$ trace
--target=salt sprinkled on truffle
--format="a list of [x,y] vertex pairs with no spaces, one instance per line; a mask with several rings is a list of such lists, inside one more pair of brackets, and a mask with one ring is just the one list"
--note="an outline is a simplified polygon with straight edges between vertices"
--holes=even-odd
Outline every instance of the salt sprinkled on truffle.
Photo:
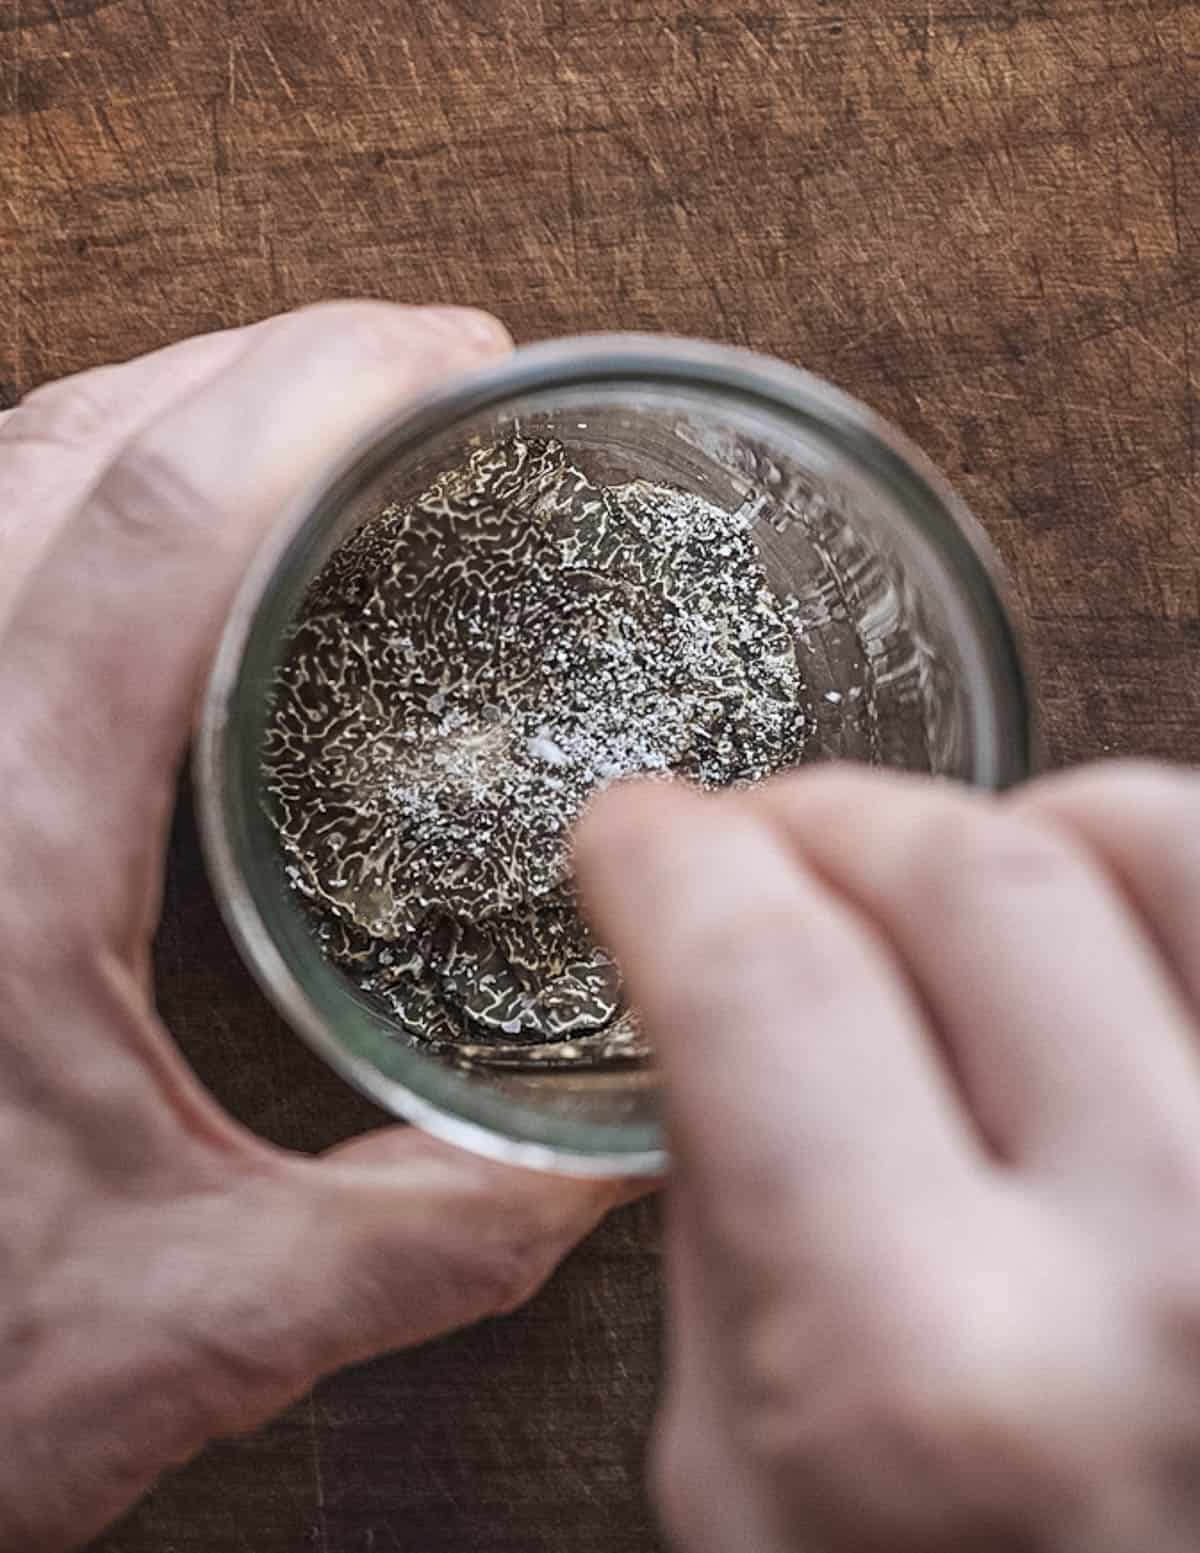
[[561,443],[516,437],[476,452],[409,505],[389,507],[338,548],[314,583],[290,631],[275,683],[263,756],[267,805],[286,853],[288,882],[304,897],[325,953],[385,1007],[408,1035],[466,1063],[508,1066],[586,1065],[641,1057],[646,1044],[622,1004],[616,969],[575,913],[567,840],[570,828],[596,789],[621,777],[675,773],[707,788],[751,783],[800,760],[810,722],[797,656],[796,616],[767,587],[746,507],[732,514],[683,490],[641,482],[596,486],[570,462]]

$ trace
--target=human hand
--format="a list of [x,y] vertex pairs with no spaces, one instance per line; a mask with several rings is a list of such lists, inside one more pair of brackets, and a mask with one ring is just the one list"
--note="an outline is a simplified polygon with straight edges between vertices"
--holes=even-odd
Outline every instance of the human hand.
[[579,836],[578,866],[593,915],[657,1041],[665,1074],[674,1170],[669,1203],[669,1386],[658,1429],[655,1482],[663,1518],[688,1553],[976,1553],[1191,1553],[1200,1542],[1200,792],[1195,774],[1136,765],[1078,772],[1000,800],[902,777],[830,769],[792,776],[750,794],[709,798],[657,786],[613,791],[595,805]]
[[404,1128],[386,1129],[314,1161],[267,1146],[225,1116],[189,1072],[154,1013],[148,961],[176,774],[210,656],[233,591],[259,539],[290,496],[352,432],[443,378],[509,348],[503,329],[482,313],[335,303],[54,384],[0,418],[0,1259],[0,1551],[51,1553],[83,1543],[171,1464],[214,1436],[255,1425],[333,1367],[512,1308],[533,1292],[572,1243],[621,1195],[621,1188],[499,1168]]

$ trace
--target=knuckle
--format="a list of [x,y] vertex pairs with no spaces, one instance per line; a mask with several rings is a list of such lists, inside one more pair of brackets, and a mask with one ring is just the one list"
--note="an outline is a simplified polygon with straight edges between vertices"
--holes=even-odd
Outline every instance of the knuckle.
[[[40,784],[31,780],[29,773],[63,770],[63,760],[52,729],[43,734],[37,727],[22,741],[32,754],[46,753],[47,759],[21,763],[0,759],[0,791],[5,792],[7,813],[0,834],[0,940],[5,948],[0,964],[0,986],[12,975],[46,975],[50,968],[87,964],[107,923],[101,904],[106,896],[86,893],[96,881],[95,800],[84,781],[58,795],[52,809]],[[80,911],[79,899],[89,898],[89,911]],[[37,880],[37,889],[29,889],[30,880]]]
[[1193,774],[1161,766],[1147,765],[1139,769],[1127,769],[1118,775],[1111,789],[1114,804],[1137,814],[1151,837],[1171,849],[1189,840],[1200,812],[1200,785]]
[[1152,1279],[1145,1298],[1153,1330],[1173,1360],[1184,1362],[1191,1369],[1200,1355],[1200,1270],[1193,1253],[1183,1259],[1183,1265],[1166,1272],[1158,1270]]
[[[922,1517],[936,1503],[938,1517],[963,1537],[991,1521],[996,1504],[1012,1494],[1011,1474],[1029,1488],[1023,1469],[1014,1473],[1022,1453],[1020,1435],[1001,1410],[997,1387],[990,1393],[977,1380],[943,1359],[938,1368],[900,1360],[859,1375],[857,1383],[826,1403],[795,1412],[786,1431],[776,1421],[754,1441],[753,1452],[776,1499],[798,1516],[820,1496],[851,1525],[859,1524],[859,1505],[864,1484],[878,1485],[882,1496],[873,1509],[892,1531],[919,1505]],[[888,1486],[904,1484],[901,1503],[888,1503]],[[993,1482],[992,1464],[1004,1463]]]
[[351,370],[375,369],[406,370],[420,377],[432,363],[474,358],[486,352],[484,342],[474,332],[455,327],[448,316],[424,309],[370,301],[334,301],[314,305],[295,314],[284,324],[289,349],[318,351],[332,371],[344,362]]
[[1180,798],[1189,793],[1195,798],[1197,787],[1196,775],[1193,770],[1147,759],[1127,759],[1090,766],[1045,778],[1012,794],[1013,806],[1037,812],[1056,812],[1088,807],[1097,802],[1107,805],[1113,799],[1137,801],[1145,797],[1154,802],[1157,796]]
[[231,1334],[222,1336],[190,1339],[172,1365],[173,1372],[157,1383],[161,1391],[170,1378],[178,1414],[176,1427],[185,1454],[189,1454],[214,1437],[253,1430],[282,1408],[315,1377],[310,1348],[290,1334],[273,1335],[271,1341],[255,1349]]
[[487,1293],[487,1308],[493,1315],[500,1316],[510,1314],[525,1305],[535,1295],[549,1273],[551,1267],[518,1248],[494,1253],[487,1259],[483,1272],[483,1283]]
[[[511,1314],[536,1294],[550,1267],[538,1272],[533,1256],[526,1247],[499,1237],[492,1239],[482,1236],[471,1246],[444,1250],[439,1265],[439,1285],[448,1298],[447,1307],[460,1313],[459,1319],[473,1321]],[[355,1305],[364,1315],[367,1329],[388,1333],[404,1326],[405,1312],[396,1310],[394,1294],[387,1280],[362,1274],[355,1289]]]
[[[1175,1129],[1164,1128],[1155,1143],[1152,1156],[1148,1162],[1149,1175],[1146,1185],[1152,1191],[1160,1209],[1191,1226],[1200,1220],[1200,1149],[1192,1137]],[[1182,1264],[1194,1281],[1194,1290],[1200,1303],[1200,1259],[1195,1260],[1189,1256],[1184,1259]]]
[[[999,1292],[979,1268],[965,1263],[957,1269],[930,1264],[902,1295],[901,1326],[880,1335],[872,1366],[863,1369],[854,1445],[867,1458],[910,1473],[930,1494],[942,1493],[948,1519],[960,1534],[1002,1521],[1064,1487],[1074,1469],[1064,1448],[1048,1435],[1027,1404],[1047,1372],[1042,1312]],[[1062,1381],[1070,1386],[1071,1361],[1063,1356]]]
[[853,763],[831,761],[801,767],[773,777],[758,790],[759,797],[787,816],[801,830],[819,835],[823,830],[847,839],[855,836],[863,818],[871,815],[892,798],[924,791],[930,779],[904,772],[872,768]]
[[1084,843],[1115,859],[1118,871],[1129,874],[1136,890],[1161,920],[1185,925],[1194,921],[1200,895],[1200,784],[1192,770],[1155,763],[1130,761],[1112,768],[1095,768],[1031,790],[1024,802],[1028,811],[1065,832],[1079,834]]
[[79,446],[106,432],[111,418],[111,404],[102,389],[112,368],[101,367],[41,386],[27,395],[16,409],[13,431],[16,435],[33,433],[65,446]]
[[711,1528],[706,1525],[713,1493],[717,1491],[711,1475],[702,1466],[694,1429],[685,1425],[679,1410],[671,1408],[655,1429],[648,1460],[648,1483],[650,1495],[664,1527],[682,1548],[701,1550],[712,1545]]
[[902,849],[898,866],[902,893],[927,903],[932,908],[954,913],[985,890],[990,897],[1005,891],[1027,892],[1056,886],[1078,866],[1071,845],[1051,829],[1025,817],[1005,813],[985,804],[950,801],[923,815],[913,826]]
[[[750,1370],[742,1369],[738,1403],[730,1415],[738,1446],[774,1499],[799,1514],[821,1495],[853,1521],[864,1483],[908,1483],[915,1501],[941,1502],[957,1530],[964,1532],[984,1523],[994,1509],[1007,1472],[1034,1493],[1039,1490],[1038,1441],[1032,1437],[1024,1404],[1034,1367],[1020,1316],[983,1299],[969,1276],[951,1290],[943,1267],[923,1267],[916,1257],[892,1267],[886,1310],[864,1293],[861,1303],[848,1296],[827,1328],[788,1333],[782,1325],[772,1342],[764,1338]],[[889,1507],[879,1504],[881,1514],[891,1525]],[[991,1468],[1005,1464],[998,1478]]]
[[1194,770],[1154,762],[1133,760],[1091,768],[1033,785],[1015,798],[1016,806],[1028,813],[1063,822],[1104,825],[1124,814],[1136,816],[1138,824],[1177,837],[1184,822],[1193,823],[1200,804],[1200,783]]
[[[177,442],[172,438],[168,424],[150,426],[130,440],[102,477],[90,505],[100,526],[109,533],[142,546],[170,546],[177,537],[181,525],[203,523],[210,504],[184,475]],[[213,524],[214,540],[219,536]]]
[[904,774],[876,769],[852,763],[825,762],[784,772],[771,778],[764,789],[778,799],[802,809],[807,806],[817,815],[849,812],[878,800],[882,790],[896,787],[908,781]]
[[867,1443],[888,1455],[930,1463],[948,1462],[963,1454],[1002,1454],[1009,1427],[994,1366],[982,1361],[979,1353],[943,1334],[936,1353],[916,1351],[891,1366],[872,1404],[864,1408],[860,1427]]
[[495,1314],[508,1314],[526,1303],[544,1283],[565,1249],[566,1239],[560,1226],[548,1223],[544,1215],[524,1205],[504,1216],[504,1235],[483,1250],[474,1274],[486,1294],[488,1308]]

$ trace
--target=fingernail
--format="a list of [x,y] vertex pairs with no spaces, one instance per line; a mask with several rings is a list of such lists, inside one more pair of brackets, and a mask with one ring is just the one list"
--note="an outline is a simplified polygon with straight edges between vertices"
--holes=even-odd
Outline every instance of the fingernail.
[[440,322],[460,335],[483,347],[494,349],[500,348],[511,349],[513,344],[512,338],[503,324],[491,314],[476,308],[439,306],[422,308],[423,314],[433,321]]

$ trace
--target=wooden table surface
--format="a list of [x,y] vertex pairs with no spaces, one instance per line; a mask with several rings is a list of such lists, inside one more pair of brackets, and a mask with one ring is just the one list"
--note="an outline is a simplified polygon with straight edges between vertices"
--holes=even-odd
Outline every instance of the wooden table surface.
[[[0,404],[55,375],[337,293],[483,304],[503,315],[519,339],[624,326],[712,336],[776,353],[835,380],[894,419],[940,462],[983,520],[1007,563],[1040,671],[1048,751],[1055,763],[1128,751],[1200,757],[1200,496],[1194,375],[1200,352],[1200,3],[1183,0],[459,0],[0,0]],[[260,1436],[217,1447],[177,1474],[96,1547],[107,1553],[643,1553],[657,1546],[640,1486],[642,1450],[657,1383],[658,1241],[652,1208],[623,1213],[585,1245],[528,1311],[330,1380]],[[236,960],[214,914],[186,804],[177,827],[159,956],[162,1007],[192,1061],[234,1112],[279,1142],[314,1149],[374,1119],[272,1017]]]

